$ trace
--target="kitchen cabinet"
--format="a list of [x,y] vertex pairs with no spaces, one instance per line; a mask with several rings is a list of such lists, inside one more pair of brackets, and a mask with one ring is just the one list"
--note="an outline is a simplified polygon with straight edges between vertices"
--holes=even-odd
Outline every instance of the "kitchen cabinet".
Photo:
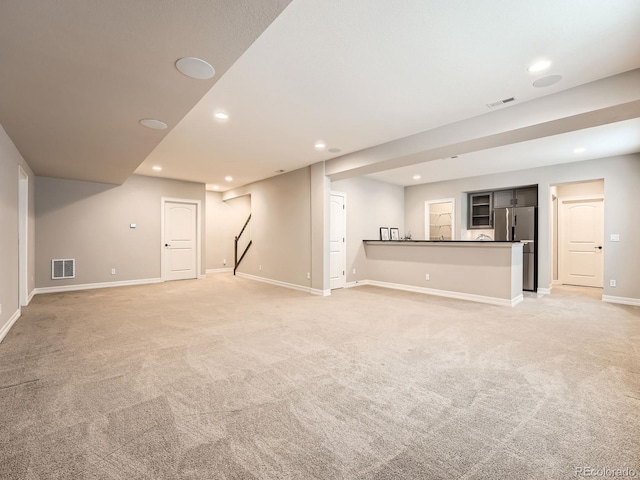
[[493,224],[493,192],[477,192],[468,194],[469,203],[468,226],[469,229],[479,229],[492,228]]
[[496,191],[493,192],[493,208],[499,208],[521,206],[537,206],[537,190],[537,186],[531,186],[527,187],[521,187],[513,189],[509,189]]

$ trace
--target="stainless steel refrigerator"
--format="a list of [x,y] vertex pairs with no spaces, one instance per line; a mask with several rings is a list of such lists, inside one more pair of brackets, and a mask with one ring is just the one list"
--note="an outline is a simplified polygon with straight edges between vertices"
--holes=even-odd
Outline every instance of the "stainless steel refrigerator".
[[523,290],[532,291],[537,291],[537,207],[508,207],[504,208],[495,208],[494,213],[495,241],[519,241],[523,243]]

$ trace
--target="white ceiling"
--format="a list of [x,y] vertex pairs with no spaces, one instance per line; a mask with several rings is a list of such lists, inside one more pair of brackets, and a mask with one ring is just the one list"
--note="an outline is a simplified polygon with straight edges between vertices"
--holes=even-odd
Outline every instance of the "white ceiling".
[[[440,159],[368,175],[368,177],[389,183],[405,186],[504,172],[520,170],[557,164],[575,162],[618,155],[640,152],[640,118],[634,119],[542,138],[469,153],[452,158]],[[419,175],[420,179],[414,179],[413,175]],[[584,147],[584,151],[573,152]]]
[[[460,0],[366,0],[322,0],[190,0],[180,2],[63,0],[51,4],[34,0],[8,0],[1,5],[0,28],[0,122],[37,175],[117,183],[134,173],[216,184],[222,191],[327,159],[349,160],[350,155],[368,155],[372,148],[469,119],[494,118],[486,104],[512,96],[518,100],[498,109],[514,111],[526,105],[541,105],[535,122],[544,122],[553,116],[542,100],[576,87],[640,67],[640,3],[636,0],[486,0],[479,2]],[[574,159],[551,130],[548,138],[463,155],[455,162],[431,159],[422,180],[442,178],[444,165],[457,175],[482,174],[511,168],[514,164],[500,159],[501,155],[517,157],[521,166]],[[176,59],[193,54],[211,62],[218,72],[210,82],[182,77],[173,66]],[[628,123],[610,120],[597,135],[603,135],[597,155],[606,156],[621,151],[621,145],[609,139]],[[161,132],[144,129],[136,122],[143,117],[154,117],[169,123],[169,129]],[[563,74],[564,80],[548,88],[533,88],[532,81],[547,74]],[[554,61],[549,71],[534,76],[526,71],[530,63],[542,57]],[[341,153],[317,152],[312,146],[319,138]],[[402,172],[392,171],[377,178],[402,184]],[[215,122],[212,114],[221,108],[231,116],[226,123]],[[621,104],[640,99],[640,88],[617,101]],[[594,94],[591,109],[604,108]],[[632,140],[623,151],[638,151]],[[525,156],[532,149],[540,149],[540,155]],[[419,155],[403,164],[421,163]],[[163,166],[160,174],[150,170],[153,165]],[[234,177],[233,182],[224,182],[226,174]]]

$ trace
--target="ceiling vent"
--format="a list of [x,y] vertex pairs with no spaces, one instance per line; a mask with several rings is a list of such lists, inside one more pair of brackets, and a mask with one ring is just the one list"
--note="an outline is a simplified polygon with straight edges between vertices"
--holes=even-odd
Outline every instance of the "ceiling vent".
[[75,259],[52,259],[52,279],[62,279],[75,278]]
[[509,97],[486,105],[490,108],[494,108],[516,101],[515,97]]

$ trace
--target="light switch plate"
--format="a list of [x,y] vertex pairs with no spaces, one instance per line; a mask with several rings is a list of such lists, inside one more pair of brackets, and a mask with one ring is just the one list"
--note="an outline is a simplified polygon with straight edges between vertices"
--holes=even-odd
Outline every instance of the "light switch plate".
[[615,242],[619,242],[620,240],[620,235],[618,234],[611,234],[610,237],[610,241]]

